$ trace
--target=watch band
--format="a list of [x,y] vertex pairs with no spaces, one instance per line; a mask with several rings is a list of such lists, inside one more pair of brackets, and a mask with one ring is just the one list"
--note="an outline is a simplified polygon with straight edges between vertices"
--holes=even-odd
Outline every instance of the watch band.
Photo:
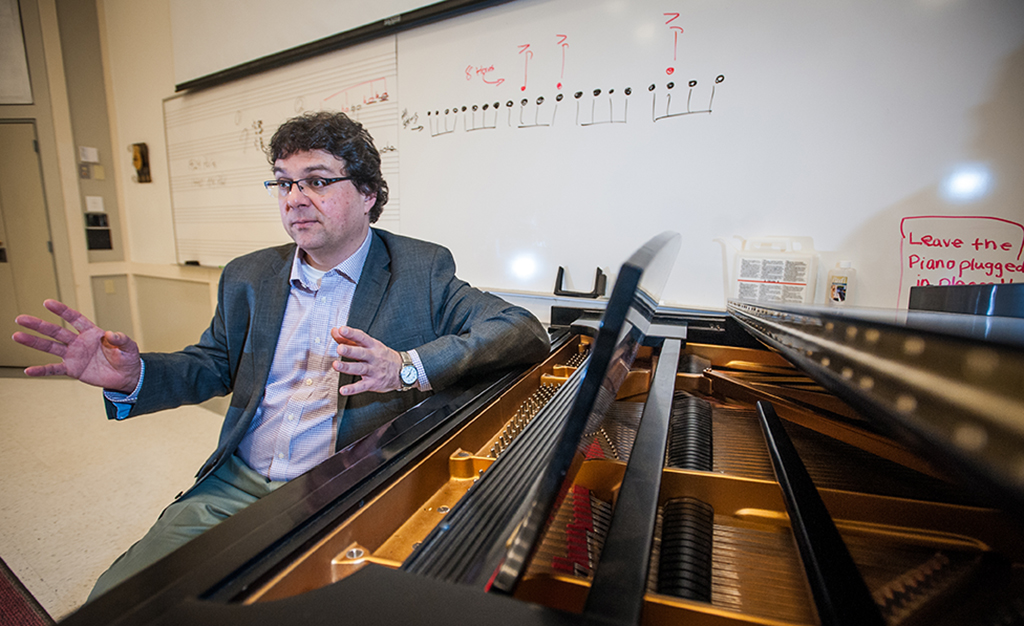
[[418,380],[418,373],[411,357],[407,352],[403,351],[399,353],[402,360],[402,366],[400,370],[400,391],[406,391],[414,388]]

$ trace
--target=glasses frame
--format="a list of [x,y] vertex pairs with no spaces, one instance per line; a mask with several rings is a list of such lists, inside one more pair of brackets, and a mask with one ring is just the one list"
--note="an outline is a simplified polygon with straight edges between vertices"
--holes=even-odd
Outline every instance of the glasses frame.
[[323,195],[318,190],[310,187],[309,181],[323,181],[324,185],[323,190],[326,190],[327,186],[342,181],[353,180],[353,177],[330,177],[328,178],[316,176],[297,180],[289,180],[285,179],[266,181],[263,184],[268,193],[273,197],[278,198],[285,198],[291,193],[292,186],[296,186],[303,195],[310,197],[306,190],[312,190],[315,196]]

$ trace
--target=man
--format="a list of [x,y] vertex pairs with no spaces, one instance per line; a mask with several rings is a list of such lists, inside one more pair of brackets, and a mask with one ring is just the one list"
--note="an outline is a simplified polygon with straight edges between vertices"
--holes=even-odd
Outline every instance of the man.
[[271,140],[269,154],[275,179],[264,184],[278,200],[282,223],[295,243],[258,251],[233,260],[222,270],[216,314],[198,343],[179,352],[139,354],[137,344],[122,333],[104,331],[76,311],[51,299],[45,306],[70,324],[78,333],[31,316],[19,316],[16,322],[53,340],[19,332],[13,337],[18,343],[60,356],[63,362],[25,369],[29,376],[66,375],[105,389],[108,417],[118,419],[199,402],[233,392],[217,448],[198,473],[196,483],[164,512],[151,530],[100,577],[90,599],[152,563],[195,536],[312,467],[423,399],[430,391],[444,388],[469,372],[540,360],[549,352],[547,333],[531,314],[458,280],[450,252],[440,246],[369,228],[379,217],[389,192],[380,172],[380,156],[363,127],[340,113],[318,112],[293,118],[282,125]]

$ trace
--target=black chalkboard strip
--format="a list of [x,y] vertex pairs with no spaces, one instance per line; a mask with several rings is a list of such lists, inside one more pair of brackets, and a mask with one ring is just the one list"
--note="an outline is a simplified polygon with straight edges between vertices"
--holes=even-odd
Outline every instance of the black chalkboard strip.
[[362,26],[241,64],[175,85],[175,92],[196,91],[216,86],[361,43],[481,9],[506,3],[511,0],[445,0],[425,7],[402,13]]

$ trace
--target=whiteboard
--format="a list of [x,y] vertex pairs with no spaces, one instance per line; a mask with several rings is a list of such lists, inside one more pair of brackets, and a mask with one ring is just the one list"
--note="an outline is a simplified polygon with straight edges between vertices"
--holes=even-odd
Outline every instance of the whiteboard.
[[[257,185],[268,166],[243,133],[257,119],[266,133],[299,108],[335,108],[325,96],[385,75],[389,97],[359,110],[385,153],[392,196],[379,226],[449,246],[458,262],[459,275],[477,286],[498,291],[551,294],[558,266],[566,267],[566,289],[589,292],[597,266],[611,277],[634,249],[664,229],[683,234],[683,248],[663,296],[665,304],[723,309],[736,243],[756,236],[810,237],[819,256],[817,301],[822,301],[825,273],[843,258],[857,269],[855,304],[905,307],[910,286],[926,280],[992,280],[983,273],[945,276],[930,263],[945,250],[911,248],[923,242],[962,240],[955,263],[1008,268],[1000,280],[1020,280],[1024,195],[1024,4],[1016,0],[660,0],[630,1],[518,0],[206,91],[166,101],[179,260],[221,264],[238,251],[285,238],[274,204]],[[395,63],[393,70],[356,71],[378,49]],[[976,259],[965,245],[992,238],[997,250]],[[188,171],[213,153],[217,173]],[[206,101],[223,109],[207,120],[197,118]],[[325,68],[349,73],[321,85]],[[199,141],[224,135],[215,152]],[[284,94],[266,101],[271,86],[284,84]]]
[[[840,259],[851,260],[857,272],[860,305],[905,306],[910,282],[901,283],[901,219],[917,215],[984,215],[1024,223],[1024,152],[1024,3],[1008,0],[857,0],[714,0],[581,3],[563,0],[524,0],[401,34],[398,45],[403,121],[399,144],[403,191],[403,231],[450,246],[463,277],[477,285],[550,294],[558,266],[565,266],[576,291],[590,291],[596,266],[611,274],[645,240],[664,229],[682,233],[684,244],[664,296],[666,303],[723,309],[733,252],[715,240],[769,236],[811,237],[820,256],[817,301],[822,301],[825,273]],[[980,165],[989,175],[988,195],[967,200],[944,197],[945,184],[961,164]]]

